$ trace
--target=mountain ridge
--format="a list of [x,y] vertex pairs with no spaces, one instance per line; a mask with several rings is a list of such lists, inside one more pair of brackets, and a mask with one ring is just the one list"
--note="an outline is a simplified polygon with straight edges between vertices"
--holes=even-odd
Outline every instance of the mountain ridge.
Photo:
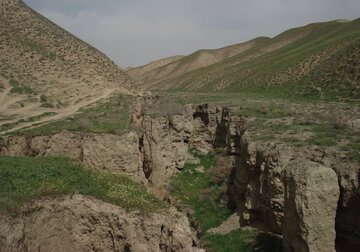
[[[257,38],[257,44],[235,55],[206,66],[188,70],[181,73],[177,70],[170,74],[163,70],[165,66],[155,69],[136,78],[137,85],[152,90],[179,90],[186,91],[190,90],[213,91],[227,90],[236,92],[245,88],[250,89],[257,88],[261,90],[275,88],[282,86],[297,89],[296,93],[307,95],[328,96],[337,97],[336,92],[342,93],[337,98],[355,98],[360,96],[359,85],[356,81],[359,75],[359,63],[349,64],[355,73],[348,85],[348,90],[344,92],[343,84],[335,83],[325,87],[320,80],[314,82],[314,77],[311,85],[305,82],[309,75],[317,71],[323,65],[335,65],[336,63],[332,57],[342,51],[351,44],[357,45],[356,41],[360,36],[360,18],[352,21],[336,20],[328,22],[321,22],[309,24],[305,26],[289,29],[272,38]],[[170,64],[180,66],[182,61],[191,60],[192,54]],[[356,59],[356,54],[347,58]]]

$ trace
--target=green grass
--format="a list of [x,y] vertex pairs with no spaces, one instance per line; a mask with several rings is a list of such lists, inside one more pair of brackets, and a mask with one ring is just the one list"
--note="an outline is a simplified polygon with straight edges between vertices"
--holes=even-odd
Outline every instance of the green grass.
[[22,123],[33,122],[41,119],[47,117],[52,116],[58,114],[55,112],[45,112],[40,115],[36,116],[33,116],[26,119],[21,119],[15,122],[11,123],[6,123],[0,126],[0,131],[3,131],[11,129]]
[[[202,155],[194,154],[194,148],[189,151],[201,160],[199,165],[186,163],[182,171],[173,177],[171,185],[173,189],[171,193],[184,204],[190,206],[195,212],[194,216],[199,222],[202,230],[205,231],[210,228],[218,226],[230,216],[232,212],[226,204],[220,204],[220,201],[222,192],[217,185],[213,185],[210,181],[210,177],[207,172],[214,162],[214,154]],[[195,170],[199,166],[203,166],[205,169],[205,173]]]
[[12,213],[18,213],[19,208],[23,202],[48,196],[54,196],[77,193],[94,196],[96,198],[112,204],[118,205],[127,210],[139,210],[145,213],[155,211],[164,207],[164,204],[152,195],[148,193],[144,187],[136,183],[124,176],[111,174],[83,168],[75,165],[69,159],[60,157],[42,157],[38,158],[24,157],[10,157],[2,156],[0,159],[0,210]]
[[76,114],[71,117],[66,118],[62,120],[50,122],[41,126],[29,130],[26,129],[11,134],[16,134],[20,132],[26,132],[32,134],[43,134],[65,130],[81,132],[107,133],[120,135],[129,131],[130,127],[129,100],[125,97],[118,95],[110,98],[108,102],[99,104],[95,104],[79,110]]
[[[259,232],[249,231],[236,230],[224,235],[207,235],[202,239],[208,247],[210,247],[211,251],[234,252],[232,251],[241,252],[254,252],[253,243],[258,233]],[[247,240],[249,242],[243,242]]]
[[231,232],[225,235],[212,235],[214,234],[204,236],[202,239],[212,251],[217,252],[217,251],[226,252],[251,252],[255,251],[262,252],[283,252],[283,248],[282,241],[279,237],[266,233],[260,233],[254,229],[245,231],[240,229]]
[[314,136],[307,139],[306,142],[311,145],[326,146],[336,146],[337,144],[337,142],[333,139],[325,134],[318,134]]
[[[359,69],[357,61],[359,53],[360,18],[351,22],[345,23],[334,22],[318,23],[289,30],[271,39],[263,39],[250,49],[235,56],[224,60],[213,65],[198,69],[173,78],[161,80],[159,86],[163,83],[175,83],[174,91],[186,91],[188,86],[199,85],[198,92],[205,92],[213,91],[222,83],[227,83],[224,92],[233,93],[260,93],[274,97],[298,99],[321,100],[357,99],[360,95],[358,87]],[[264,48],[276,46],[280,42],[292,39],[304,34],[306,35],[279,49],[266,53],[261,53]],[[303,72],[302,69],[309,61],[314,63]],[[315,62],[315,58],[319,60],[321,56],[321,61]],[[333,78],[334,72],[339,74]],[[349,75],[351,78],[342,78]],[[180,60],[185,61],[186,57]],[[321,93],[318,88],[322,88]]]
[[360,162],[360,140],[358,140],[358,141],[354,143],[350,143],[347,145],[342,147],[341,150],[346,152],[346,156],[350,159],[356,160],[356,161]]
[[[281,252],[282,247],[280,239],[276,239],[272,236],[262,233],[255,229],[250,229],[246,230],[242,229],[235,230],[225,235],[215,234],[217,235],[205,233],[209,229],[218,226],[230,217],[233,212],[230,202],[224,200],[224,196],[223,181],[212,180],[213,170],[221,167],[213,167],[216,154],[226,159],[226,153],[224,149],[216,149],[215,154],[201,155],[197,154],[196,149],[192,148],[188,151],[200,160],[200,164],[185,164],[183,170],[173,177],[171,185],[172,189],[171,194],[183,204],[191,207],[193,211],[192,217],[198,221],[203,234],[201,240],[210,251],[246,252],[259,251],[273,251],[270,249],[275,248],[274,252]],[[196,169],[201,166],[206,170],[202,173]]]

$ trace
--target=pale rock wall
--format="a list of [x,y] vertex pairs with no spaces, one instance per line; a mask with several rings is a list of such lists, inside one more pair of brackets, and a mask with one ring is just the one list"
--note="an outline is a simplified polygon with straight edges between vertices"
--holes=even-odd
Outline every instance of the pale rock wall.
[[294,159],[289,164],[284,173],[285,194],[284,211],[283,231],[284,239],[284,251],[323,252],[335,252],[335,240],[336,236],[335,227],[335,221],[338,202],[340,192],[338,186],[336,173],[332,170],[321,165],[305,159]]
[[187,217],[173,208],[166,209],[161,212],[144,215],[137,212],[127,212],[120,207],[97,200],[88,196],[74,195],[51,199],[37,200],[24,205],[19,217],[0,216],[0,252],[35,251],[51,251],[55,252],[70,251],[87,251],[160,252],[169,251],[198,252],[205,251],[196,247],[196,239],[192,234]]

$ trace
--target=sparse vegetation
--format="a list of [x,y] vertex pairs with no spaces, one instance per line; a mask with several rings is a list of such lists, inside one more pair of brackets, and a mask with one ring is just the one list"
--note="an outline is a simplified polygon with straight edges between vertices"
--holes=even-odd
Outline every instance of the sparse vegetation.
[[164,207],[164,204],[154,196],[148,193],[144,187],[121,175],[116,175],[83,168],[76,165],[69,159],[60,157],[43,157],[39,158],[23,157],[10,157],[2,156],[0,159],[0,210],[16,214],[22,203],[26,201],[43,197],[77,193],[94,196],[94,197],[113,204],[118,205],[127,210],[139,210],[145,213],[152,212]]
[[[175,76],[170,74],[159,80],[155,80],[153,88],[166,86],[174,92],[185,91],[189,89],[204,92],[211,92],[221,90],[228,93],[256,93],[270,95],[280,98],[286,98],[316,100],[358,100],[359,95],[358,79],[359,73],[358,64],[360,25],[360,18],[351,22],[345,23],[333,22],[317,23],[289,30],[271,39],[258,38],[255,46],[243,52],[212,65],[191,71]],[[142,79],[145,85],[152,81],[151,77]],[[161,73],[165,66],[157,69],[152,72]],[[187,61],[186,57],[178,61]],[[333,72],[340,73],[334,76]]]
[[70,117],[61,120],[50,122],[32,129],[23,129],[17,132],[13,132],[10,134],[16,134],[20,132],[25,132],[33,134],[42,134],[64,130],[84,132],[107,133],[120,135],[127,132],[130,128],[129,101],[127,97],[120,95],[111,97],[107,102],[94,104],[84,108],[81,108],[78,113]]
[[58,114],[55,112],[45,112],[39,115],[30,117],[26,119],[21,119],[15,122],[11,123],[6,123],[1,125],[0,127],[0,131],[4,131],[12,128],[20,124],[20,123],[33,122],[43,118],[46,117],[52,116]]
[[183,204],[190,207],[193,211],[191,215],[200,225],[203,236],[200,240],[212,251],[244,252],[261,251],[271,251],[272,247],[277,252],[281,252],[282,247],[281,240],[273,238],[267,240],[267,242],[262,242],[262,237],[268,237],[269,235],[260,232],[255,229],[248,230],[244,229],[239,229],[231,232],[225,235],[205,233],[208,229],[219,226],[223,222],[233,213],[233,208],[232,203],[227,200],[227,186],[232,166],[231,160],[226,155],[225,149],[217,149],[215,154],[202,155],[198,154],[195,148],[191,148],[189,152],[200,160],[200,164],[185,164],[184,169],[172,178],[171,188],[172,188],[171,194]]
[[174,103],[167,102],[163,102],[158,104],[153,104],[145,105],[143,109],[147,115],[149,115],[153,117],[159,117],[164,116],[168,118],[175,115],[181,115],[183,114],[185,109],[182,105]]
[[233,114],[243,115],[249,117],[249,126],[248,133],[252,141],[265,142],[269,141],[273,142],[286,143],[298,147],[313,145],[319,146],[322,148],[333,147],[339,156],[355,160],[359,159],[355,151],[344,151],[344,146],[349,146],[360,141],[359,134],[350,127],[351,121],[359,117],[360,109],[359,104],[351,102],[342,103],[338,102],[321,101],[312,99],[308,100],[303,97],[280,97],[276,94],[270,92],[266,94],[262,91],[258,93],[248,92],[246,90],[242,93],[237,93],[231,94],[226,92],[216,93],[193,93],[195,94],[180,92],[160,92],[157,94],[166,96],[172,102],[182,104],[191,103],[199,104],[209,102],[219,102],[231,108]]

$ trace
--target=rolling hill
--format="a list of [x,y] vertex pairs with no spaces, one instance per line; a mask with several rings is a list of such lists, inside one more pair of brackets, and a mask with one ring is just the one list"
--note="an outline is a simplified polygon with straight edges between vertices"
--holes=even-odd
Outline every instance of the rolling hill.
[[149,89],[176,90],[222,91],[239,92],[245,90],[252,90],[261,92],[265,90],[272,90],[280,88],[283,93],[289,92],[309,96],[329,97],[339,99],[358,99],[360,95],[360,75],[359,52],[360,30],[360,19],[352,21],[337,20],[329,22],[311,24],[286,31],[273,38],[259,38],[243,44],[244,46],[242,51],[216,62],[196,68],[188,67],[199,63],[195,56],[203,51],[202,50],[166,65],[150,71],[137,78],[138,85],[143,86]]
[[1,0],[0,5],[0,119],[2,124],[16,123],[22,124],[28,121],[37,121],[44,118],[55,119],[72,113],[81,107],[108,96],[114,91],[127,92],[133,88],[133,80],[120,68],[105,55],[93,47],[77,38],[31,9],[22,0]]
[[[130,69],[127,73],[140,83],[146,87],[152,86],[159,81],[176,77],[188,72],[211,65],[245,51],[255,46],[268,38],[258,38],[247,42],[229,46],[223,48],[210,50],[208,49],[203,49],[195,52],[190,55],[176,58],[172,57],[166,58],[172,60],[160,60],[141,67]],[[158,66],[158,62],[162,62],[164,63]]]

